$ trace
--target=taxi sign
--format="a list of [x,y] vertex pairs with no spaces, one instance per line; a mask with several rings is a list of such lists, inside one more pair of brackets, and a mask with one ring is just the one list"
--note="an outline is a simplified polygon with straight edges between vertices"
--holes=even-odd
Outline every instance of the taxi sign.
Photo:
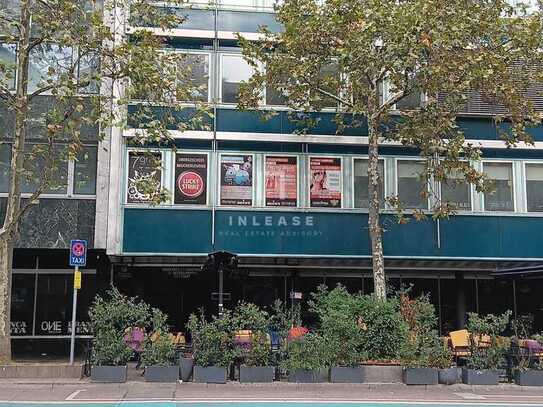
[[81,267],[86,265],[87,249],[87,240],[71,240],[70,245],[70,254],[69,265],[72,267]]

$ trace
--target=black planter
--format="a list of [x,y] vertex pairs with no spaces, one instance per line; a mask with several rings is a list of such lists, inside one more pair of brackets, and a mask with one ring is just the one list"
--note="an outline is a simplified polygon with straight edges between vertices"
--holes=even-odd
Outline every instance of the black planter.
[[297,369],[289,373],[288,380],[289,382],[302,383],[322,383],[328,381],[328,369],[313,370]]
[[269,383],[273,382],[275,371],[275,367],[248,367],[240,366],[240,374],[239,378],[241,383]]
[[404,383],[408,385],[433,385],[438,384],[438,369],[432,368],[404,368],[403,375]]
[[438,380],[439,384],[443,384],[450,385],[460,383],[462,380],[462,370],[459,368],[442,368],[444,369],[439,369],[438,374]]
[[497,385],[499,381],[499,371],[491,369],[485,370],[480,370],[463,368],[462,373],[462,381],[464,384],[479,385]]
[[179,366],[146,366],[144,376],[146,382],[153,382],[174,383],[179,380]]
[[395,365],[363,365],[360,366],[362,378],[362,383],[403,383],[403,371],[401,366]]
[[180,357],[179,360],[180,373],[180,377],[183,382],[187,382],[191,379],[193,372],[193,370],[194,362],[192,358],[182,357]]
[[330,370],[330,381],[333,383],[362,383],[362,371],[360,367],[332,367]]
[[91,381],[99,383],[122,383],[126,382],[127,376],[127,366],[93,366],[91,369]]
[[226,383],[227,375],[227,369],[222,367],[214,366],[205,367],[199,366],[194,366],[193,375],[193,381],[200,383],[213,383],[222,384]]
[[543,370],[530,369],[525,371],[515,371],[514,378],[515,383],[521,386],[543,386]]

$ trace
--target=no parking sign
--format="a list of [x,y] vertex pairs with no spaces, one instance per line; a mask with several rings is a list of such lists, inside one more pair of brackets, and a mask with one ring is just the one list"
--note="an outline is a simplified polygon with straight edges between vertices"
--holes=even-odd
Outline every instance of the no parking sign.
[[86,265],[87,249],[87,240],[71,240],[70,247],[70,259],[69,264],[73,267],[81,267]]

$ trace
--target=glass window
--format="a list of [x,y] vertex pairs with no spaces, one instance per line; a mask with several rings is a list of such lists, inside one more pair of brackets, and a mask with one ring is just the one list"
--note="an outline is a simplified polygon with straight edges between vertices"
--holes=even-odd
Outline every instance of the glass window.
[[[25,147],[25,158],[24,163],[25,173],[21,187],[22,193],[33,193],[40,184],[44,173],[44,169],[50,165],[46,163],[48,157],[47,146],[44,144],[27,144]],[[67,194],[67,182],[68,162],[65,147],[61,145],[54,147],[52,168],[51,172],[50,185],[44,192],[50,194]]]
[[[339,76],[337,64],[330,64],[323,67],[322,68],[318,75],[319,81],[319,88],[332,95],[339,96],[340,91],[339,86],[341,81]],[[316,105],[321,108],[336,108],[338,104],[337,100],[322,93],[314,91],[314,93],[310,96]]]
[[73,276],[69,274],[62,274],[56,275],[48,274],[38,276],[37,306],[36,309],[36,335],[68,335],[68,325],[71,320],[72,308],[73,280]]
[[397,169],[398,173],[398,195],[403,204],[405,209],[428,209],[427,190],[427,183],[421,180],[421,176],[425,171],[425,165],[423,161],[409,160],[398,161]]
[[182,101],[194,101],[207,102],[209,99],[209,56],[205,54],[187,54],[178,62],[178,91],[177,100]]
[[85,93],[98,93],[99,89],[99,84],[95,77],[99,71],[99,60],[98,56],[94,55],[87,55],[81,57],[79,63],[79,71],[78,80],[80,85],[84,85],[86,82],[91,81],[87,86],[82,86],[79,92],[84,94]]
[[10,89],[15,89],[15,82],[16,60],[16,44],[0,44],[0,83],[6,86]]
[[4,192],[4,193],[8,192],[9,186],[10,160],[11,162],[11,144],[0,144],[0,192]]
[[85,146],[83,150],[79,152],[74,163],[74,193],[79,194],[94,195],[96,192],[96,182],[97,160],[97,146]]
[[527,206],[527,210],[530,212],[539,212],[543,211],[543,164],[526,164],[526,184]]
[[483,170],[492,182],[494,189],[492,192],[484,194],[484,206],[486,211],[514,211],[513,192],[513,176],[512,163],[499,163],[485,162],[483,165]]
[[414,91],[414,92],[408,95],[396,103],[396,109],[401,110],[413,110],[418,108],[421,106],[422,96],[421,92],[419,91]]
[[[357,208],[369,208],[369,196],[368,185],[369,181],[368,176],[368,159],[354,159],[354,206]],[[380,203],[380,207],[384,209],[384,165],[383,161],[379,161],[378,165],[379,177],[379,186],[378,184]]]
[[11,334],[19,336],[26,335],[32,335],[33,312],[35,280],[35,275],[31,274],[19,274],[15,273],[12,278],[11,315],[11,323],[10,321]]
[[47,80],[57,81],[61,74],[66,72],[71,68],[72,62],[72,49],[68,47],[61,47],[55,44],[50,43],[46,43],[38,46],[33,49],[30,55],[29,68],[29,76],[28,91],[33,92],[44,85]]
[[247,81],[253,75],[253,70],[249,65],[242,57],[241,55],[222,55],[222,103],[237,103],[240,83],[242,81]]
[[447,181],[441,183],[441,199],[444,203],[446,202],[453,206],[457,210],[471,210],[471,188],[470,184],[466,182],[463,174],[455,172],[448,175]]

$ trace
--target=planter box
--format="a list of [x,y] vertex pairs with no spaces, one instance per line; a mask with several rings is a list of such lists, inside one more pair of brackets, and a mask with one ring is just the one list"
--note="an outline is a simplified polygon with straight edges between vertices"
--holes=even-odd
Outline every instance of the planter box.
[[362,378],[362,383],[403,383],[403,371],[401,366],[395,365],[362,365],[360,367]]
[[205,367],[199,366],[194,366],[193,377],[193,382],[204,383],[213,383],[222,384],[226,383],[227,375],[227,369],[222,367],[214,366]]
[[460,383],[462,380],[462,368],[446,368],[444,369],[439,369],[438,374],[438,380],[439,384],[443,384],[450,385]]
[[330,371],[330,381],[333,383],[362,383],[362,371],[360,367],[332,367]]
[[438,384],[438,369],[432,368],[404,368],[403,375],[404,383],[408,385],[434,385]]
[[126,382],[127,376],[127,366],[93,366],[91,369],[91,381],[101,383],[122,383]]
[[517,385],[526,386],[543,386],[543,370],[530,369],[525,371],[515,371],[514,380]]
[[248,367],[240,366],[240,383],[269,383],[273,382],[275,371],[275,367]]
[[179,366],[146,366],[144,376],[146,382],[153,382],[174,383],[179,380]]
[[462,381],[464,384],[479,385],[497,385],[499,380],[499,370],[479,370],[463,368],[462,373]]
[[288,382],[303,383],[322,383],[328,381],[328,369],[321,369],[316,371],[312,370],[298,369],[289,373],[288,378]]
[[193,370],[194,362],[192,358],[182,357],[180,357],[179,360],[180,373],[180,377],[183,382],[187,382],[191,379],[193,372]]

